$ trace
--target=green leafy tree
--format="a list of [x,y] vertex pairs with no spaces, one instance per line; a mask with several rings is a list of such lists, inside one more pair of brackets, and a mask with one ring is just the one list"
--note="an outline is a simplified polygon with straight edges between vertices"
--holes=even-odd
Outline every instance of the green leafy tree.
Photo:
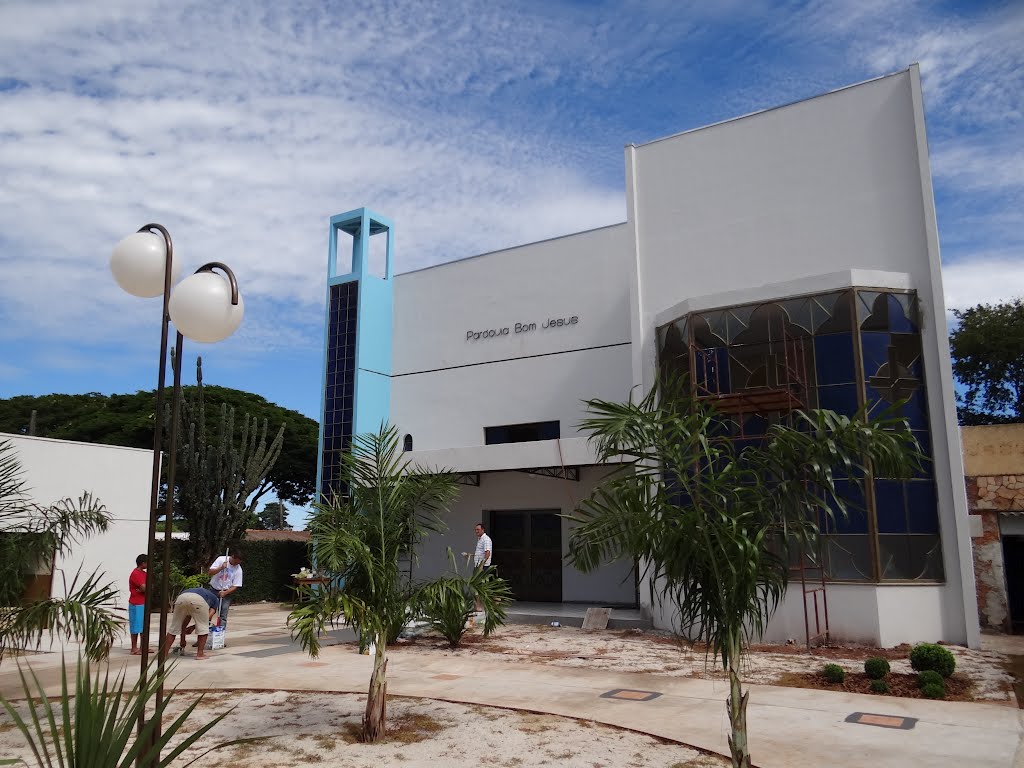
[[[410,463],[400,448],[397,429],[383,425],[379,433],[355,436],[351,452],[342,455],[341,480],[346,492],[316,505],[310,523],[312,557],[318,571],[329,577],[328,587],[307,594],[311,601],[301,604],[288,616],[293,635],[314,658],[320,653],[320,634],[327,625],[345,621],[359,632],[361,646],[374,648],[374,662],[360,738],[369,743],[379,740],[386,731],[387,645],[395,641],[404,625],[419,611],[426,585],[413,586],[401,564],[427,535],[445,528],[440,516],[457,496],[457,482],[451,474],[430,471]],[[494,608],[504,582],[494,578],[479,581],[481,601]],[[493,616],[484,631],[492,631],[498,620]]]
[[74,546],[90,535],[107,531],[111,518],[105,507],[89,494],[83,494],[77,503],[68,498],[46,506],[33,501],[23,478],[23,470],[10,441],[0,441],[0,607],[0,658],[11,648],[38,647],[47,631],[82,642],[87,657],[98,660],[106,656],[123,623],[115,608],[118,592],[98,571],[84,577],[80,571],[58,597],[42,596],[25,599],[26,580],[34,573],[50,571],[57,556],[70,554]]
[[245,414],[242,420],[240,432],[236,433],[234,407],[221,403],[212,429],[208,420],[202,376],[202,365],[200,357],[197,361],[197,384],[190,397],[181,403],[179,422],[176,515],[187,520],[189,536],[185,549],[188,565],[201,573],[231,541],[241,538],[259,501],[262,488],[266,488],[266,479],[282,449],[285,427],[281,426],[276,436],[268,442],[268,422]]
[[1024,421],[1024,299],[1019,299],[994,305],[980,305],[964,310],[953,310],[959,324],[950,336],[951,353],[953,360],[953,374],[967,389],[958,398],[960,423],[967,425],[1018,422]]
[[288,521],[288,508],[282,502],[267,502],[262,510],[253,514],[248,524],[249,528],[260,530],[292,530],[292,526]]
[[[35,432],[37,436],[151,449],[153,441],[155,394],[152,390],[129,394],[106,395],[95,393],[78,395],[54,394],[39,396],[19,396],[0,400],[0,432],[19,434],[27,433],[35,410]],[[276,428],[282,424],[286,429],[280,456],[256,492],[261,498],[271,491],[284,503],[302,506],[309,504],[314,496],[317,459],[318,423],[299,413],[274,404],[255,394],[218,386],[204,385],[206,408],[212,413],[224,404],[261,422],[265,420]],[[194,396],[194,387],[184,387],[184,398]]]
[[711,407],[689,399],[681,385],[670,383],[660,398],[655,390],[638,403],[586,402],[590,416],[581,425],[592,434],[601,462],[627,461],[572,515],[577,525],[570,538],[570,560],[585,572],[617,559],[645,563],[650,579],[651,597],[676,608],[682,633],[704,643],[729,676],[730,694],[727,704],[732,733],[729,741],[734,767],[750,767],[746,720],[747,696],[742,687],[741,659],[750,640],[759,638],[787,589],[790,557],[814,551],[818,515],[832,515],[832,504],[845,511],[843,499],[836,494],[835,473],[857,478],[869,462],[884,477],[900,477],[912,470],[917,455],[915,442],[904,422],[889,418],[844,417],[827,410],[793,413],[799,428],[772,425],[762,447],[737,448]]

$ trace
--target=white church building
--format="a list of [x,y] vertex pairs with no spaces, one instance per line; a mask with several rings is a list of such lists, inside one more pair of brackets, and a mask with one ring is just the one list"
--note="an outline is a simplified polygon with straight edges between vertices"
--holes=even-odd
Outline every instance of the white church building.
[[[474,523],[483,521],[494,540],[494,563],[519,600],[641,608],[659,628],[671,621],[627,562],[583,574],[566,562],[571,525],[565,518],[608,472],[579,428],[587,398],[623,401],[649,389],[661,370],[684,370],[737,422],[737,439],[756,439],[773,415],[793,406],[853,413],[864,403],[907,401],[903,412],[932,462],[924,473],[907,481],[868,478],[860,501],[865,511],[822,532],[822,572],[795,574],[787,597],[769,626],[767,639],[804,638],[819,631],[826,600],[831,638],[880,644],[939,640],[977,646],[979,635],[970,539],[943,298],[939,247],[918,66],[823,95],[624,149],[628,219],[622,223],[395,275],[391,239],[399,224],[364,208],[331,218],[318,488],[325,493],[337,487],[338,459],[355,434],[377,430],[383,420],[396,425],[412,460],[459,473],[463,489],[448,518],[449,534],[429,539],[420,552],[416,576],[430,577],[447,569],[446,549],[471,549]],[[370,268],[370,239],[386,240],[386,266],[380,275]]]

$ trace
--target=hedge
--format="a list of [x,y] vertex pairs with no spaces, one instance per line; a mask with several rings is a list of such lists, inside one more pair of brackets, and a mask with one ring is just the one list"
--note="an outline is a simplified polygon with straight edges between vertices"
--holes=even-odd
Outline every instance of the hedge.
[[262,601],[281,602],[292,601],[295,596],[292,577],[300,568],[309,566],[308,543],[300,541],[253,541],[243,540],[235,544],[242,554],[243,586],[237,593],[234,603],[249,603]]
[[[238,604],[264,601],[277,602],[290,602],[295,596],[292,577],[301,567],[310,565],[307,542],[298,541],[255,541],[241,540],[232,544],[241,551],[243,568],[243,587],[236,592],[234,603]],[[181,569],[184,558],[184,542],[172,540],[172,559]],[[159,563],[162,551],[158,549],[155,566],[150,568],[150,577],[156,584],[160,568]],[[178,590],[171,585],[171,600]]]

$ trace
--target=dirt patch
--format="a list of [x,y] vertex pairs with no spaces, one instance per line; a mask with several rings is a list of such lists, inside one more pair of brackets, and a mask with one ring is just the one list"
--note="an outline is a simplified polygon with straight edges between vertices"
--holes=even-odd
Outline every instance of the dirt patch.
[[905,644],[889,648],[879,648],[857,645],[837,645],[817,646],[809,650],[805,644],[755,644],[750,647],[751,653],[768,653],[784,655],[805,656],[812,656],[817,658],[855,660],[863,661],[873,657],[880,657],[890,660],[903,659],[908,657],[911,649],[910,645]]
[[[205,739],[174,761],[175,768],[189,764],[210,747],[238,739],[246,740],[201,758],[204,764],[230,765],[234,768],[261,768],[312,763],[328,768],[377,768],[388,765],[439,766],[446,768],[476,768],[479,764],[529,768],[563,765],[607,768],[634,765],[728,768],[729,760],[681,744],[601,724],[548,715],[403,697],[389,697],[387,735],[377,744],[362,744],[357,737],[365,702],[364,696],[345,694],[230,691],[217,698],[232,713],[215,727]],[[31,759],[31,754],[19,732],[4,730],[0,732],[0,756]],[[169,706],[167,723],[198,697],[195,691],[180,691]],[[288,727],[271,719],[271,713],[282,709],[301,724]],[[0,725],[8,721],[0,713]]]
[[[925,698],[918,687],[917,674],[899,673],[890,673],[884,678],[890,689],[889,693],[877,693],[871,689],[871,679],[864,673],[847,674],[842,683],[831,683],[820,673],[784,673],[775,681],[776,685],[791,687],[809,688],[881,696],[895,696],[909,698]],[[974,701],[973,690],[973,683],[963,675],[955,674],[945,680],[946,695],[943,699],[954,701]]]
[[[466,635],[462,647],[451,649],[439,635],[426,631],[394,647],[395,653],[457,655],[464,654],[492,659],[497,662],[601,669],[616,672],[640,672],[677,677],[724,680],[726,676],[720,665],[703,644],[693,644],[668,632],[641,629],[586,631],[577,628],[514,624],[501,627],[486,639],[477,629]],[[808,650],[804,644],[754,644],[744,658],[742,666],[745,683],[773,684],[785,676],[790,686],[814,679],[825,663],[837,663],[845,669],[849,678],[863,674],[864,660],[876,656],[886,658],[892,666],[892,673],[914,677],[908,658],[912,646],[904,645],[884,649],[850,644],[818,647]],[[968,700],[1015,704],[1013,670],[1005,654],[948,646],[956,659],[958,673],[975,684],[959,694]]]

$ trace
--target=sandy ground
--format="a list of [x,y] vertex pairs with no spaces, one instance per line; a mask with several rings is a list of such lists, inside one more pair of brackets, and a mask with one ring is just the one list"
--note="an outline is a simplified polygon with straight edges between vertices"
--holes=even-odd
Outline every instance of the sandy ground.
[[[674,676],[725,680],[725,674],[700,647],[690,647],[670,634],[651,630],[611,630],[587,632],[577,628],[528,625],[507,625],[486,639],[478,634],[468,635],[463,648],[450,651],[439,637],[425,633],[401,642],[396,651],[400,653],[490,654],[511,662],[553,664],[558,666],[595,668],[623,672],[643,672]],[[816,672],[826,663],[837,663],[849,672],[862,672],[864,660],[873,655],[886,655],[894,672],[912,672],[908,658],[910,647],[880,650],[856,646],[818,648],[809,652],[802,646],[756,646],[744,660],[745,683],[776,684],[788,673]],[[1000,653],[949,646],[957,661],[957,672],[975,683],[970,695],[976,700],[1015,705],[1012,677],[1006,668],[1006,656]]]
[[[619,766],[651,766],[669,768],[709,768],[728,765],[724,759],[647,736],[581,720],[426,700],[390,698],[388,741],[367,746],[355,740],[365,699],[351,694],[230,692],[203,700],[192,724],[196,726],[226,708],[235,708],[190,757],[215,743],[237,739],[260,739],[226,748],[201,760],[241,768],[311,764],[346,767],[406,765],[439,768],[486,765],[507,766],[553,765],[592,768]],[[586,631],[570,627],[507,625],[485,640],[477,631],[467,635],[463,647],[453,650],[437,635],[414,629],[391,650],[391,654],[469,655],[493,659],[494,663],[555,665],[702,678],[725,677],[701,649],[688,646],[665,632],[635,630]],[[838,663],[851,672],[863,671],[863,659],[879,653],[889,658],[894,672],[910,671],[907,648],[881,650],[853,646],[821,648],[809,653],[801,646],[758,646],[749,653],[745,660],[746,682],[772,684],[788,673],[817,671],[827,662]],[[957,659],[957,672],[974,681],[973,699],[1015,705],[1011,679],[1004,654],[950,647]],[[0,716],[0,758],[30,755],[6,716]],[[183,708],[193,694],[181,691],[175,708]],[[174,765],[188,764],[182,757]]]
[[[389,732],[385,742],[372,745],[358,743],[355,738],[366,699],[352,694],[267,693],[233,693],[204,698],[188,724],[194,729],[225,709],[234,708],[198,747],[183,754],[173,765],[181,767],[215,744],[240,739],[254,740],[220,749],[200,759],[199,765],[229,765],[233,768],[253,768],[313,764],[327,768],[375,768],[395,765],[436,768],[475,768],[481,765],[509,767],[560,766],[575,768],[610,768],[624,766],[663,768],[723,768],[729,761],[655,738],[581,720],[428,700],[389,698]],[[30,753],[8,719],[0,719],[0,757],[29,757]],[[172,701],[170,712],[179,713],[191,698],[189,692],[182,692]]]

